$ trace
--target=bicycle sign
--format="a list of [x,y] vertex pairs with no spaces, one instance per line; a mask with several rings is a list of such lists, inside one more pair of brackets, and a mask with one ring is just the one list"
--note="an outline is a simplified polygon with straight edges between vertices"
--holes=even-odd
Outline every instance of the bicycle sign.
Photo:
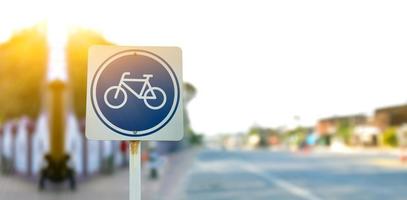
[[[144,100],[145,105],[151,109],[157,110],[163,107],[166,102],[166,95],[162,88],[156,87],[152,87],[148,80],[154,76],[151,74],[143,74],[144,79],[133,79],[125,78],[125,76],[130,75],[130,72],[124,72],[120,80],[119,85],[110,87],[105,93],[104,96],[105,103],[112,109],[118,109],[123,107],[127,102],[127,94],[124,88],[125,88],[133,94],[138,98]],[[113,93],[116,100],[118,97],[119,93],[123,93],[124,98],[121,104],[115,105],[110,103],[108,99],[109,93]],[[135,92],[126,82],[142,82],[143,86],[140,93]],[[154,106],[149,103],[148,100],[153,100],[157,99],[156,92],[160,93],[163,97],[162,102],[158,106]]]
[[86,134],[89,139],[108,140],[164,140],[168,141],[179,140],[183,137],[183,112],[181,82],[182,84],[181,53],[180,48],[170,47],[128,47],[106,46],[96,46],[89,49],[87,106],[86,121]]

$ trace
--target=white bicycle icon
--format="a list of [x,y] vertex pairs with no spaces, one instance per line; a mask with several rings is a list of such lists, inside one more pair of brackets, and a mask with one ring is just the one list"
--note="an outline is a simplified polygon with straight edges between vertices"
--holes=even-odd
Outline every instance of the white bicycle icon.
[[[104,94],[104,101],[110,108],[114,109],[118,109],[124,106],[127,102],[128,97],[125,88],[138,98],[144,100],[144,104],[149,108],[153,110],[157,110],[161,108],[165,105],[166,101],[166,94],[162,88],[156,87],[152,87],[149,81],[153,76],[152,74],[143,74],[143,79],[136,79],[126,78],[126,76],[130,75],[130,72],[124,72],[121,77],[119,85],[109,87]],[[110,92],[114,92],[114,99],[117,100],[119,96],[119,93],[123,93],[124,97],[122,102],[121,102],[116,105],[108,101],[108,96]],[[143,83],[143,85],[140,92],[138,93],[131,88],[126,82],[139,82]],[[157,93],[161,93],[162,97],[162,101],[158,106],[154,106],[149,103],[149,100],[157,100]]]

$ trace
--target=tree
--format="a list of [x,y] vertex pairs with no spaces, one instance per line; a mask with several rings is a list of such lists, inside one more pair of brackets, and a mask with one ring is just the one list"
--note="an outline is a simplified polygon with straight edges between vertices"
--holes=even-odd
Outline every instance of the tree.
[[73,109],[77,117],[81,119],[85,117],[86,111],[87,69],[87,64],[88,50],[90,46],[95,45],[106,45],[111,44],[99,34],[93,31],[81,29],[79,29],[69,35],[67,46],[67,61],[70,91],[72,95],[73,99],[72,103]]
[[344,143],[349,144],[352,136],[352,131],[353,129],[351,123],[347,120],[342,120],[344,121],[340,121],[339,124],[337,131],[338,136],[342,139]]
[[0,121],[20,117],[24,115],[34,118],[40,113],[43,93],[45,86],[45,81],[47,61],[47,55],[48,51],[44,28],[43,26],[39,25],[23,30],[15,34],[6,42],[0,45]]
[[187,106],[192,99],[196,96],[197,91],[195,87],[190,83],[184,83],[183,86],[184,95],[183,93],[184,105],[184,127],[185,137],[188,138],[189,142],[192,144],[201,144],[202,140],[203,140],[203,136],[195,133],[192,128],[190,124],[190,120],[187,108]]
[[382,137],[382,143],[386,146],[392,147],[396,147],[398,145],[397,130],[395,127],[389,127],[383,132]]

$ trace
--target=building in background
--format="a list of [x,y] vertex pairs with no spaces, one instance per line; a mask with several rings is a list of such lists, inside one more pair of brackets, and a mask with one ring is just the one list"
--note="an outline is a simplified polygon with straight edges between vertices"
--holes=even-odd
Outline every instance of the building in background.
[[401,105],[386,107],[376,109],[374,114],[375,124],[379,129],[383,131],[391,127],[398,127],[402,125],[407,122],[407,104],[402,104],[404,105]]
[[369,119],[365,115],[359,114],[355,114],[357,115],[337,116],[320,119],[317,124],[315,128],[316,132],[319,136],[322,143],[329,146],[331,144],[331,140],[333,136],[340,136],[345,142],[349,142],[346,140],[351,140],[353,134],[351,129],[356,126],[365,125]]

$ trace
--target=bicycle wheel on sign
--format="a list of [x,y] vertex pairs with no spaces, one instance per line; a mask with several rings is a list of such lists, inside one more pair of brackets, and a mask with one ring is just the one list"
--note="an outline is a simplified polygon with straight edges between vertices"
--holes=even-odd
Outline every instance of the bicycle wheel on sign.
[[126,104],[127,100],[127,94],[125,90],[122,87],[118,86],[113,86],[109,88],[108,88],[104,94],[104,100],[106,104],[107,105],[111,108],[114,109],[118,109],[122,107]]
[[147,107],[153,110],[157,110],[161,108],[165,105],[167,97],[166,96],[165,92],[161,88],[157,87],[152,87],[147,90],[146,91],[144,95],[144,102]]

